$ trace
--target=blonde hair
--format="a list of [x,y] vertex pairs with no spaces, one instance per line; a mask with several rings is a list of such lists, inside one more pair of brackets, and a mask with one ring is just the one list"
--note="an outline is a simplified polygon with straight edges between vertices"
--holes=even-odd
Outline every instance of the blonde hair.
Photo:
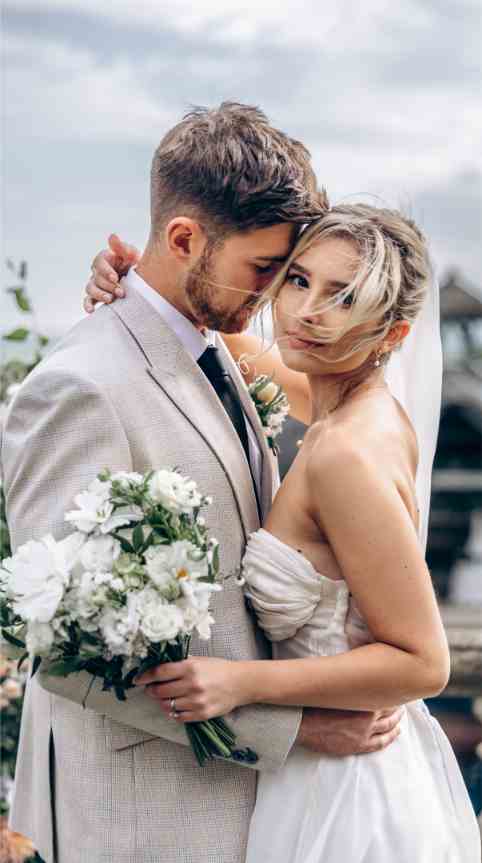
[[359,351],[382,341],[397,321],[414,322],[423,304],[431,275],[431,269],[426,241],[416,224],[397,211],[363,204],[334,206],[322,217],[304,230],[289,257],[259,301],[259,310],[268,304],[276,304],[290,268],[294,261],[315,244],[329,237],[339,237],[353,242],[359,262],[356,272],[350,284],[314,310],[314,314],[334,307],[350,296],[352,303],[346,314],[346,323],[336,328],[304,323],[304,327],[312,331],[314,340],[319,339],[322,344],[344,342],[351,331],[367,323],[373,323],[371,330],[354,339],[347,352],[331,361],[338,362],[349,358]]

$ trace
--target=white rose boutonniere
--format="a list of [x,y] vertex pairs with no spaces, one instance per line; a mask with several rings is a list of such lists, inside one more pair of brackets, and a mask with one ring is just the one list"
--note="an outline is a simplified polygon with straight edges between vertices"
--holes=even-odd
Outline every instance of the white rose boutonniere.
[[290,406],[284,390],[274,382],[272,377],[265,375],[259,375],[249,387],[249,392],[253,401],[265,433],[269,447],[273,450],[274,454],[278,456],[278,449],[275,440],[279,435],[290,410]]

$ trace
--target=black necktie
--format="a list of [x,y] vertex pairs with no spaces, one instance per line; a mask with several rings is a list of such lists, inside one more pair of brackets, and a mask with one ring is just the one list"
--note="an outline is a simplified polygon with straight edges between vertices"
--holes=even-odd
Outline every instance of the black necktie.
[[235,386],[229,374],[220,360],[218,348],[209,345],[199,359],[198,364],[214,388],[237,433],[244,450],[251,469],[247,428],[243,409]]

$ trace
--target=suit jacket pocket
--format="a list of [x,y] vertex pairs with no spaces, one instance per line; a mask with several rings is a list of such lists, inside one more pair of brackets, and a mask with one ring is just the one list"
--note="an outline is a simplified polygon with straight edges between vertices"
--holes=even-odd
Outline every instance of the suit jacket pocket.
[[107,745],[114,750],[120,750],[131,747],[146,741],[160,739],[151,733],[125,724],[112,719],[108,716],[104,716],[104,727],[106,734]]

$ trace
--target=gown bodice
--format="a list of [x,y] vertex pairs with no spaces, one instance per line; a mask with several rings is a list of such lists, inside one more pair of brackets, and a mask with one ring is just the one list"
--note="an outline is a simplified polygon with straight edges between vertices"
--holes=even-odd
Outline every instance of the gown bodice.
[[243,565],[243,574],[246,581],[246,594],[257,616],[258,625],[262,628],[267,638],[273,642],[273,658],[299,658],[309,656],[334,655],[373,641],[373,637],[359,612],[345,580],[330,578],[316,571],[311,563],[305,556],[264,529],[260,529],[251,535],[247,545]]

